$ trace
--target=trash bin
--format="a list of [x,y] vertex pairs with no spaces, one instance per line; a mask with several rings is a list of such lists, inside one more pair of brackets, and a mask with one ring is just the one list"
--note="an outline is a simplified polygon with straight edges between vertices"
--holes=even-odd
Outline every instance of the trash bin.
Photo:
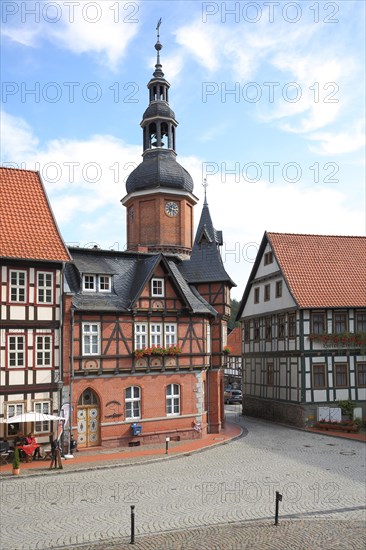
[[134,436],[140,436],[142,431],[142,426],[137,424],[138,423],[135,423],[131,425],[131,429],[133,437]]

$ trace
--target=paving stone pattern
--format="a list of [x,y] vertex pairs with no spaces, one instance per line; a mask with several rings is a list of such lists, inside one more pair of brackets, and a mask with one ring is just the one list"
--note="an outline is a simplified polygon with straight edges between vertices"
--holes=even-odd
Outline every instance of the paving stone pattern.
[[[239,419],[248,432],[247,436],[221,446],[174,459],[122,467],[76,472],[59,471],[57,475],[32,478],[5,478],[1,484],[1,517],[0,550],[29,550],[55,548],[85,548],[95,550],[129,548],[131,504],[136,506],[136,548],[147,549],[227,549],[257,548],[312,549],[365,548],[365,444],[360,442],[304,432],[253,419]],[[282,493],[284,499],[280,504],[280,526],[274,527],[275,491]]]

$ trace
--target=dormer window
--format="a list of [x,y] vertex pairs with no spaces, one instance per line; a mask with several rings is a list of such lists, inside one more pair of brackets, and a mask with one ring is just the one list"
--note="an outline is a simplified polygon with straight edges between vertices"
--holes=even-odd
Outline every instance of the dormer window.
[[83,290],[86,291],[96,291],[96,275],[84,275],[83,278]]
[[104,275],[100,275],[102,276],[99,276],[99,291],[104,292],[110,292],[111,290],[111,276]]
[[164,295],[164,279],[158,278],[153,278],[151,281],[151,295],[154,297],[163,297]]
[[83,274],[83,291],[90,292],[97,292],[95,291],[104,292],[111,292],[112,286],[112,279],[110,275]]

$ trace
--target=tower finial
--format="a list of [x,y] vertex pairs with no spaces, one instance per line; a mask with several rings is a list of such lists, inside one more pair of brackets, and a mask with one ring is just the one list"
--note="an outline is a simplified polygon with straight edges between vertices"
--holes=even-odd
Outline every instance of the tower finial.
[[157,35],[157,41],[155,45],[155,48],[157,52],[157,61],[155,67],[155,72],[152,74],[156,77],[164,77],[164,74],[162,70],[162,66],[160,62],[160,51],[163,47],[160,42],[160,26],[162,21],[161,17],[158,22],[156,27]]
[[205,177],[204,180],[202,184],[204,188],[204,206],[208,206],[207,199],[207,187],[208,185],[207,180]]

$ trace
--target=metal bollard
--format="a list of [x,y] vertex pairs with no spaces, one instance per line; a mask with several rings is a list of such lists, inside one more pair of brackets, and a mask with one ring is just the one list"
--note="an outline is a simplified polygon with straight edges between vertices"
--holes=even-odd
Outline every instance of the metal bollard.
[[282,501],[282,496],[277,490],[276,493],[276,501],[275,518],[275,524],[277,527],[278,523],[279,505],[279,502]]
[[133,505],[131,505],[131,537],[130,544],[134,544],[135,542],[135,506]]
[[170,437],[166,437],[166,447],[165,454],[168,455],[169,447],[169,445]]

